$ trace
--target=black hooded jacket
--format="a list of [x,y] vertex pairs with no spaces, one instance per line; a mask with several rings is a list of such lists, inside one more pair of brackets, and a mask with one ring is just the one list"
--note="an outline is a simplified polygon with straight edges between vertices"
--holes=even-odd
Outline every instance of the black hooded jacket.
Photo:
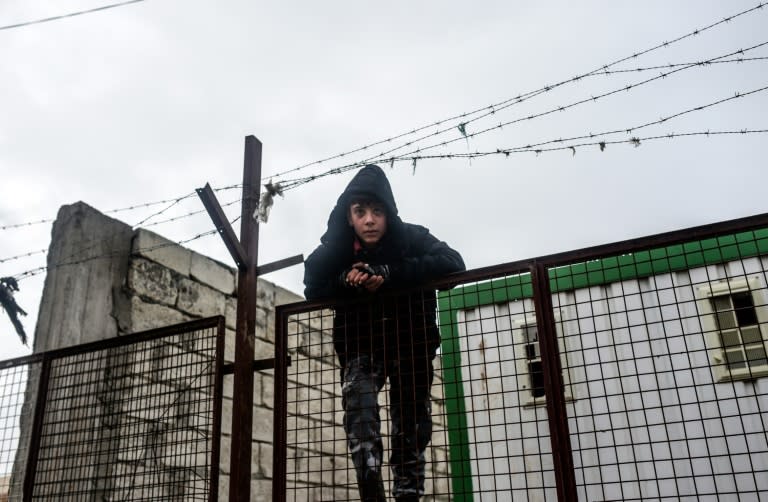
[[[350,353],[403,350],[406,344],[413,350],[413,344],[424,346],[425,352],[433,356],[439,343],[439,336],[435,321],[435,290],[425,290],[398,296],[387,295],[387,291],[416,287],[426,281],[464,270],[465,266],[461,256],[444,242],[437,240],[425,227],[403,222],[400,218],[390,185],[382,169],[375,165],[368,165],[359,171],[340,196],[329,217],[327,230],[321,238],[321,244],[305,261],[305,297],[310,300],[319,298],[361,300],[335,307],[334,330],[334,345],[342,363]],[[347,219],[351,198],[361,195],[369,196],[382,202],[387,209],[387,230],[375,248],[355,250],[355,234]],[[391,274],[376,294],[346,286],[340,278],[345,270],[358,260],[373,265],[388,265]]]

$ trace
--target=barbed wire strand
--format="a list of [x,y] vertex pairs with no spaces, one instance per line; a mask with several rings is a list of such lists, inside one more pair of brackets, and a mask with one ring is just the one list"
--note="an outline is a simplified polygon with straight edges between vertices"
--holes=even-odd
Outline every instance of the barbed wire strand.
[[[742,11],[668,41],[663,42],[649,48],[632,54],[603,65],[591,71],[582,74],[502,101],[425,125],[408,132],[369,144],[362,147],[303,165],[271,176],[273,178],[281,176],[315,165],[356,153],[381,144],[386,143],[417,132],[476,114],[486,110],[492,110],[516,100],[525,99],[564,85],[576,82],[586,77],[594,75],[622,73],[642,70],[640,69],[608,71],[611,67],[653,52],[697,35],[740,17],[753,13],[763,8],[767,3],[761,2],[756,6]],[[116,209],[103,211],[108,214],[133,210],[171,202],[179,198],[152,202]],[[0,226],[0,231],[53,222],[53,218]],[[124,2],[91,10],[101,10],[130,3],[134,3],[143,0],[134,0],[130,2]],[[215,191],[243,187],[239,184],[221,188]],[[687,64],[682,63],[675,65],[661,65],[663,69]],[[741,58],[734,61],[739,63],[747,59]],[[47,20],[54,20],[64,16],[58,16]],[[711,60],[704,64],[717,62]],[[748,58],[750,60],[763,58]],[[314,176],[308,178],[314,180]],[[700,63],[690,63],[695,65]]]
[[[465,139],[471,138],[515,124],[540,118],[551,114],[568,110],[586,103],[595,102],[606,97],[620,93],[629,91],[687,69],[706,66],[710,60],[706,60],[665,72],[657,76],[617,88],[598,95],[591,96],[565,105],[552,108],[542,112],[536,113],[498,124],[476,132],[438,143],[431,144],[403,154],[395,156],[389,154],[394,153],[395,149],[383,152],[379,157],[373,157],[354,163],[336,167],[319,174],[291,180],[279,180],[283,191],[287,191],[320,178],[343,173],[363,166],[370,162],[377,163],[391,162],[394,157],[408,156],[418,154],[424,151],[448,145]],[[741,49],[712,59],[717,60],[750,51],[768,45],[767,41],[745,49]]]
[[[192,211],[188,213],[163,220],[158,221],[142,226],[142,228],[147,228],[152,227],[171,222],[173,222],[203,213],[207,213],[207,209],[199,209],[201,210]],[[220,205],[223,208],[231,206],[242,201],[242,198],[239,198]]]
[[700,111],[731,101],[762,92],[768,91],[768,85],[748,92],[736,92],[734,95],[711,102],[707,104],[694,107],[669,115],[663,117],[659,119],[630,127],[611,130],[566,138],[559,138],[538,143],[528,144],[524,146],[504,149],[500,150],[503,152],[515,150],[529,150],[544,145],[608,136],[622,133],[631,134],[638,130],[653,126],[662,124],[670,120],[692,113]]
[[279,178],[306,168],[333,160],[339,159],[362,151],[412,135],[430,128],[440,126],[446,123],[462,119],[486,111],[490,114],[495,113],[498,109],[511,103],[517,104],[562,86],[577,82],[592,75],[597,74],[627,61],[638,58],[660,49],[665,48],[682,41],[699,35],[716,27],[762,9],[767,3],[761,2],[756,6],[742,11],[687,33],[671,40],[665,41],[648,48],[618,59],[576,76],[553,84],[546,85],[537,89],[523,93],[511,98],[467,112],[434,122],[394,136],[368,144],[358,148],[315,161],[284,171],[269,175],[267,178]]
[[[613,75],[627,73],[638,73],[648,71],[663,69],[670,69],[682,66],[696,65],[701,62],[696,61],[687,61],[689,62],[675,63],[669,63],[660,65],[617,70],[608,70],[592,75],[593,76]],[[739,58],[704,62],[705,65],[711,64],[714,65],[718,64],[737,63],[743,63],[747,62],[768,60],[768,57],[764,56],[759,57]]]
[[633,137],[628,139],[607,141],[594,141],[548,148],[535,148],[517,147],[509,149],[498,149],[492,151],[427,155],[411,157],[396,157],[395,162],[411,162],[415,160],[423,160],[469,158],[475,158],[498,155],[506,155],[522,153],[533,153],[537,154],[569,150],[573,152],[575,148],[590,146],[597,146],[604,150],[606,145],[619,144],[629,144],[636,147],[640,146],[642,142],[663,139],[670,139],[699,136],[740,135],[763,134],[768,133],[768,129],[741,129],[737,130],[711,131],[700,131],[681,133],[667,133],[658,135],[642,137]]
[[128,0],[121,2],[76,12],[29,21],[4,26],[0,26],[0,30],[5,30],[33,25],[47,22],[54,21],[97,12],[138,3],[145,0]]
[[148,216],[137,223],[132,225],[134,229],[140,227],[156,216],[162,215],[178,204],[182,201],[195,195],[194,192],[178,198],[162,209]]
[[[548,148],[518,147],[482,152],[423,155],[410,157],[400,156],[393,159],[395,162],[434,159],[476,158],[497,155],[505,155],[527,153],[533,153],[537,154],[569,150],[575,154],[575,149],[590,146],[599,146],[602,152],[607,145],[626,144],[638,147],[644,142],[666,139],[686,138],[690,137],[763,134],[768,133],[768,129],[749,129],[745,128],[737,130],[714,131],[710,130],[680,133],[667,133],[659,135],[640,137],[633,137],[628,139],[607,141],[607,140],[585,142]],[[18,281],[37,275],[47,270],[64,266],[80,264],[91,260],[115,256],[119,252],[114,252],[75,260],[62,262],[49,267],[45,266],[34,268],[12,276]],[[169,246],[182,245],[219,232],[215,229],[200,233],[190,238],[178,241],[165,243],[139,249],[133,252],[144,253]],[[233,224],[238,221],[239,215],[229,223]],[[567,140],[552,140],[558,142]]]
[[44,249],[40,250],[32,251],[22,254],[18,255],[0,259],[0,263],[4,263],[28,257],[47,252],[47,250]]
[[[120,208],[100,211],[105,214],[113,214],[151,207],[162,204],[168,204],[182,198],[190,197],[196,194],[196,192],[190,192],[179,197],[161,200],[138,204]],[[49,219],[44,219],[0,226],[0,231],[14,229],[41,224],[50,223],[54,222],[56,218],[47,218]],[[242,188],[242,184],[234,184],[218,188],[213,188],[214,192],[218,192],[241,188]]]
[[[70,255],[70,261],[63,261],[51,266],[43,266],[27,270],[13,275],[16,280],[19,281],[29,278],[51,269],[80,264],[90,261],[98,259],[110,258],[126,252],[122,249],[106,253],[74,260]],[[165,247],[181,245],[212,235],[217,234],[219,230],[213,229],[198,234],[192,237],[178,241],[168,242],[135,250],[131,253],[148,253]],[[240,215],[231,221],[230,225],[235,223],[240,219]]]
[[[167,219],[158,221],[142,226],[142,228],[147,228],[163,224],[180,220],[189,217],[207,212],[206,208]],[[4,263],[47,252],[47,250],[44,249],[40,250],[32,251],[22,254],[0,259],[0,263]],[[240,202],[243,199],[236,199],[221,205],[222,208],[228,207]]]
[[[655,70],[676,68],[684,66],[727,64],[751,62],[768,60],[768,55],[758,57],[743,57],[732,59],[700,61],[676,63],[669,63],[660,65],[617,70],[607,70],[596,73],[590,76],[597,76],[630,73],[637,73]],[[189,193],[179,197],[166,199],[101,211],[105,214],[114,214],[142,209],[162,204],[172,203],[195,193]],[[55,221],[55,217],[38,220],[0,226],[0,231],[14,229],[41,224],[51,223]],[[179,220],[205,212],[204,210],[193,211],[187,214],[152,223],[143,227],[148,227]],[[242,188],[242,183],[213,189],[217,192]],[[223,208],[242,200],[238,199],[222,205]]]
[[[90,251],[105,244],[109,244],[109,239],[103,239],[101,240],[93,241],[88,243],[84,246],[81,246],[77,249],[70,253],[68,257],[64,258],[64,262],[74,259],[74,257],[81,255]],[[196,194],[194,192],[187,195],[179,198],[178,200],[182,200]],[[134,231],[138,226],[133,227]],[[239,217],[234,220],[237,221]],[[154,214],[159,214],[159,212]]]
[[[431,159],[449,159],[470,157],[474,158],[495,155],[504,155],[526,153],[533,153],[537,154],[575,149],[590,146],[599,146],[602,150],[606,145],[627,144],[637,147],[646,142],[664,139],[672,139],[694,137],[708,137],[730,135],[739,135],[762,134],[768,133],[768,129],[740,129],[738,130],[714,131],[700,131],[680,133],[668,133],[654,136],[636,137],[622,140],[604,141],[595,141],[549,148],[498,150],[482,152],[447,154],[425,155],[414,157],[397,157],[395,161],[405,161]],[[107,258],[117,255],[118,251],[68,262],[62,262],[49,267],[43,266],[12,275],[18,281],[37,275],[47,270],[64,266],[80,264],[89,261],[102,258]],[[181,245],[219,232],[214,229],[196,235],[184,240],[160,244],[136,250],[137,253],[144,253],[170,246]],[[236,217],[230,224],[234,224],[240,217]]]
[[[475,133],[466,133],[466,127],[470,122],[465,122],[461,135],[451,140],[433,144],[417,149],[416,152],[444,146],[457,141],[468,140],[479,135],[494,131],[510,125],[525,121],[537,119],[555,113],[565,111],[578,106],[614,95],[629,91],[686,70],[708,66],[714,61],[740,54],[768,45],[768,42],[764,42],[745,49],[740,49],[726,54],[673,69],[667,72],[662,72],[657,76],[619,87],[610,91],[577,101],[564,106],[559,106],[546,111],[498,124]],[[455,129],[445,129],[436,133],[431,134],[387,151],[383,152],[377,157],[368,158],[361,162],[366,163],[394,152],[412,144],[445,132],[455,131]],[[282,181],[282,186],[286,189],[286,183]]]

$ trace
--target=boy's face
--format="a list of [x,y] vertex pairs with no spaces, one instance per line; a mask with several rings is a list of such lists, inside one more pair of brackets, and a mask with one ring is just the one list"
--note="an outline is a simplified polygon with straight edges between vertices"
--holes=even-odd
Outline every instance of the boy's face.
[[377,244],[385,234],[387,229],[387,224],[386,209],[383,203],[376,202],[351,203],[348,214],[348,220],[349,224],[354,230],[358,238],[364,246],[371,247]]

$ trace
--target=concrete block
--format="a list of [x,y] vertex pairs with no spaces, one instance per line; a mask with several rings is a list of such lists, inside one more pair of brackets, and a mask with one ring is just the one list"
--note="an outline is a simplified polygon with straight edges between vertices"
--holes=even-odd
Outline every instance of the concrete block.
[[263,279],[259,278],[257,284],[257,305],[268,310],[273,308],[275,304],[275,285]]
[[190,274],[191,278],[209,286],[227,295],[233,295],[235,292],[235,270],[205,256],[193,252],[191,253]]
[[190,277],[191,261],[192,251],[182,247],[175,243],[153,232],[143,229],[137,229],[133,240],[132,253],[137,256],[141,256],[151,260],[179,273],[187,277]]
[[217,315],[223,315],[225,312],[225,299],[223,295],[215,290],[198,282],[183,278],[178,281],[178,289],[177,308],[184,312],[195,316],[206,317]]
[[272,502],[272,481],[265,479],[253,479],[251,482],[251,496],[250,498],[251,502]]
[[225,299],[225,309],[224,313],[225,317],[225,323],[226,327],[233,330],[236,328],[237,308],[237,297],[227,296]]
[[[226,475],[228,476],[231,471],[230,469],[231,449],[231,436],[227,435],[222,435],[220,443],[220,475]],[[231,418],[228,415],[227,418]]]
[[254,355],[255,359],[262,359],[273,358],[275,354],[275,348],[273,343],[269,343],[263,340],[257,338],[255,341],[255,353]]
[[266,329],[268,322],[268,310],[265,308],[257,305],[255,321],[257,330],[257,334],[263,338],[267,338],[263,331]]
[[171,307],[175,306],[178,293],[175,281],[171,270],[163,266],[148,260],[141,258],[134,258],[129,264],[127,284],[129,291],[151,302],[161,303]]
[[130,320],[129,324],[131,332],[136,332],[168,326],[191,320],[192,317],[172,308],[158,304],[148,303],[136,296],[130,298]]
[[274,377],[270,374],[261,374],[261,385],[262,391],[261,404],[266,407],[270,407],[270,408],[274,406]]
[[274,450],[272,444],[261,443],[259,446],[258,465],[260,474],[266,478],[272,479],[273,475],[273,458]]
[[231,420],[233,408],[233,403],[232,399],[226,398],[222,398],[222,421],[221,426],[222,434],[231,436],[232,430],[232,420]]
[[229,482],[230,478],[229,474],[220,474],[219,479],[218,502],[229,502]]
[[158,344],[153,355],[153,370],[152,377],[155,381],[159,381],[171,383],[186,387],[194,381],[193,389],[199,389],[211,386],[212,378],[215,371],[213,354],[207,355],[197,353],[184,349],[180,346],[168,343]]
[[152,458],[153,453],[164,466],[192,469],[204,466],[208,463],[209,452],[208,450],[209,446],[205,435],[201,434],[201,432],[191,428],[178,428],[170,430],[164,434],[161,440],[163,447],[160,451],[155,450],[148,453],[148,458]]
[[293,292],[277,285],[273,285],[274,289],[274,306],[304,301],[304,297],[296,292]]
[[261,407],[254,407],[253,412],[253,440],[272,443],[273,438],[273,431],[274,417],[273,410]]
[[225,337],[224,360],[226,363],[230,363],[234,362],[235,354],[235,331],[232,329],[225,329]]
[[234,380],[233,375],[223,375],[223,391],[222,393],[224,397],[229,398],[233,398],[233,386]]

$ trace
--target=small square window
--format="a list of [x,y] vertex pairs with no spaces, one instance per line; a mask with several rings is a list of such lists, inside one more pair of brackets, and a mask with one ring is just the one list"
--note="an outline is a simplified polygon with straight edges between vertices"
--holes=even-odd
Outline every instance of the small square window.
[[758,277],[748,279],[742,278],[716,282],[699,288],[700,308],[708,346],[712,354],[717,381],[752,379],[763,376],[768,376],[768,341],[766,325],[767,318],[766,303],[763,299],[764,293]]
[[[524,405],[532,406],[546,404],[546,399],[544,385],[544,377],[538,331],[534,315],[526,315],[513,320],[515,342],[519,349],[515,354],[520,354],[518,361],[518,375],[520,387],[524,391],[522,401]],[[557,333],[563,371],[563,381],[566,399],[572,399],[568,375],[568,368],[564,340],[560,328],[560,324],[556,323]]]

